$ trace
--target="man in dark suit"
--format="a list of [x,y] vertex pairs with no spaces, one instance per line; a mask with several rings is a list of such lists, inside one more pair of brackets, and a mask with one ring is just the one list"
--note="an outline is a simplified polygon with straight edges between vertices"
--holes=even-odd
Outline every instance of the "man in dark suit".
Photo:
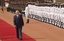
[[24,24],[22,16],[19,12],[19,10],[16,10],[15,14],[16,13],[14,16],[14,24],[16,28],[16,32],[17,38],[20,38],[18,39],[22,40],[22,28]]

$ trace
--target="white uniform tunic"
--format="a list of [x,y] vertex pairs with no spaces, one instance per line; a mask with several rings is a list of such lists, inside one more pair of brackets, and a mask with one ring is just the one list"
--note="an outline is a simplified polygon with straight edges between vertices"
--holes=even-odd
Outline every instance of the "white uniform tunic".
[[30,19],[28,17],[29,12],[28,14],[28,7],[25,8],[25,13],[26,19]]

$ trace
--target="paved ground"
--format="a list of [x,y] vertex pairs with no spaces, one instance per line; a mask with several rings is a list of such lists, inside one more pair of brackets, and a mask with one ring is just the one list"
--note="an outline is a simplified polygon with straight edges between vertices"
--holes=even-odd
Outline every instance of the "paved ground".
[[[25,24],[23,28],[23,32],[33,38],[37,41],[64,41],[64,29],[59,28],[50,24],[45,23],[41,22],[31,19],[30,18],[30,23],[28,24],[26,24],[26,20],[24,16],[24,20]],[[13,23],[13,18],[14,14],[11,13],[6,11],[6,9],[3,14],[1,10],[0,11],[0,18],[4,20],[13,26],[14,26]]]

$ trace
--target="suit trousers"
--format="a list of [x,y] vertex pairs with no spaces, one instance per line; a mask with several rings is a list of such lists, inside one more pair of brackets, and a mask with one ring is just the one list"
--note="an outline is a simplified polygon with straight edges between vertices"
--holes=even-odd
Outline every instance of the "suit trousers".
[[17,38],[22,39],[22,26],[20,27],[21,26],[16,26],[16,34]]

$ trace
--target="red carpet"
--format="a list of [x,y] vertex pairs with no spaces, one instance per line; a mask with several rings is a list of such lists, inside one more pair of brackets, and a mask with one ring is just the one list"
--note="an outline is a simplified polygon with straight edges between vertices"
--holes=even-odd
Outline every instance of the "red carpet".
[[36,41],[34,39],[23,33],[22,36],[23,36],[23,40],[20,40],[16,38],[16,32],[14,31],[16,31],[14,27],[4,21],[0,19],[0,39],[2,39],[2,41]]

